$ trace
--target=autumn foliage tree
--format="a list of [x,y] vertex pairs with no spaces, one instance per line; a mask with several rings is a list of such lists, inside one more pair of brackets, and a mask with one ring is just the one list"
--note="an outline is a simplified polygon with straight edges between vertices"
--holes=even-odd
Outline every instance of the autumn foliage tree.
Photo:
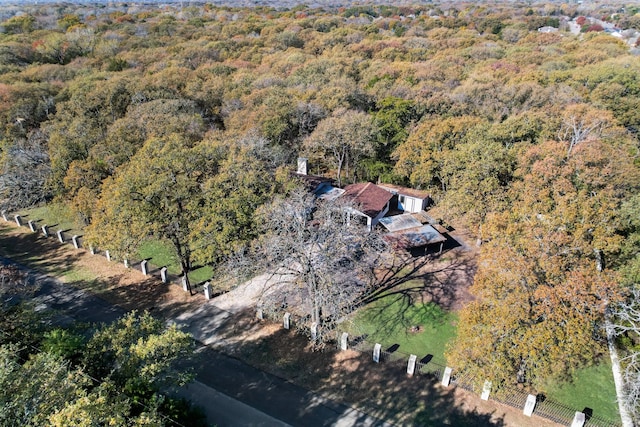
[[494,216],[487,222],[490,240],[483,248],[472,292],[477,298],[462,310],[457,338],[449,353],[453,363],[500,384],[523,383],[538,387],[548,378],[570,377],[576,367],[593,363],[605,350],[604,316],[608,306],[620,300],[622,293],[616,273],[606,268],[603,260],[620,250],[621,239],[618,232],[623,229],[618,213],[622,202],[640,186],[638,171],[629,159],[620,160],[630,145],[620,142],[591,138],[576,145],[567,159],[567,143],[551,141],[528,149],[522,156],[517,174],[520,179],[513,189],[519,195],[511,210]]
[[153,236],[170,242],[180,263],[181,272],[186,281],[193,266],[191,234],[204,204],[203,183],[217,171],[219,159],[218,151],[205,143],[192,145],[174,134],[164,138],[153,138],[147,141],[131,160],[119,170],[114,177],[105,181],[96,214],[87,234],[87,241],[104,249],[110,250],[122,259],[129,259],[146,238]]

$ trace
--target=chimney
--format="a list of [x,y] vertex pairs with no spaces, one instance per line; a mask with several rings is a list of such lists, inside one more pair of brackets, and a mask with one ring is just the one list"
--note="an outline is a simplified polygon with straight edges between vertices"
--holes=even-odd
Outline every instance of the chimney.
[[308,160],[307,158],[299,157],[297,161],[297,172],[298,174],[307,175],[308,164]]

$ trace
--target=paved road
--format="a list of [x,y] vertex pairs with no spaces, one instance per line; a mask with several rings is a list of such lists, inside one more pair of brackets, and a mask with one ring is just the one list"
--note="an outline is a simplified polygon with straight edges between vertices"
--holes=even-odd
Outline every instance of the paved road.
[[[210,424],[220,426],[333,426],[340,427],[363,426],[389,426],[389,424],[340,403],[329,400],[278,377],[259,370],[239,360],[227,356],[201,343],[191,364],[196,374],[196,381],[180,392],[194,403],[204,408]],[[51,277],[40,275],[23,266],[19,266],[28,273],[30,277],[39,280],[40,287],[34,298],[40,309],[52,309],[61,313],[57,321],[65,324],[74,320],[86,322],[111,322],[123,315],[125,311],[96,296],[62,283]],[[220,310],[212,305],[206,305],[191,313],[184,313],[175,321],[191,332],[201,342],[205,342],[215,334],[216,324],[210,320],[221,317]],[[0,258],[1,263],[13,263],[10,259]]]

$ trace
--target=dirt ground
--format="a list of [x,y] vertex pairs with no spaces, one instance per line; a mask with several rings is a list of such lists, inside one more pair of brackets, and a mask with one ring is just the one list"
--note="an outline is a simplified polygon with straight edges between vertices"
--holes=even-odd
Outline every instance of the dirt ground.
[[[455,387],[446,388],[425,376],[407,377],[402,366],[390,363],[373,364],[369,354],[355,351],[333,351],[317,352],[311,349],[306,338],[282,329],[279,323],[257,320],[251,302],[253,293],[240,289],[220,297],[220,303],[235,314],[224,323],[234,326],[223,328],[215,347],[248,363],[329,397],[345,402],[381,418],[403,425],[498,426],[543,427],[557,425],[541,418],[524,416],[521,411],[492,401],[481,401],[477,395]],[[164,317],[171,317],[216,301],[206,302],[201,294],[191,296],[179,286],[163,284],[155,277],[143,276],[139,269],[127,268],[121,263],[109,262],[102,255],[92,255],[84,249],[75,250],[71,244],[62,245],[54,239],[44,237],[10,223],[0,223],[0,255],[10,255],[15,260],[78,287],[90,290],[108,301],[130,310],[148,310]],[[425,298],[455,309],[469,299],[468,287],[475,268],[476,248],[467,244],[464,235],[455,231],[451,233],[459,243],[448,249],[438,258],[422,265],[418,270],[425,278]],[[422,261],[416,257],[415,262],[419,265]]]

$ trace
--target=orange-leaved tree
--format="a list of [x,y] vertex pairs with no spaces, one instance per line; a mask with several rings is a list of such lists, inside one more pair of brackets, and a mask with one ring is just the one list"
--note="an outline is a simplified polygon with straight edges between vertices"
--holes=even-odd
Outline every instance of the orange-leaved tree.
[[448,354],[451,363],[460,369],[471,371],[481,379],[489,378],[497,384],[524,383],[535,387],[541,385],[544,379],[569,375],[578,367],[591,363],[604,351],[605,334],[602,328],[606,306],[620,299],[621,291],[616,273],[607,268],[622,247],[624,225],[620,220],[620,208],[626,199],[637,192],[640,187],[640,172],[629,153],[631,145],[623,140],[607,141],[596,138],[587,138],[573,146],[569,158],[567,143],[552,141],[529,147],[520,157],[516,176],[520,179],[512,188],[513,205],[511,211],[489,216],[485,229],[490,241],[483,247],[478,270],[472,290],[476,300],[462,310],[457,338]]

